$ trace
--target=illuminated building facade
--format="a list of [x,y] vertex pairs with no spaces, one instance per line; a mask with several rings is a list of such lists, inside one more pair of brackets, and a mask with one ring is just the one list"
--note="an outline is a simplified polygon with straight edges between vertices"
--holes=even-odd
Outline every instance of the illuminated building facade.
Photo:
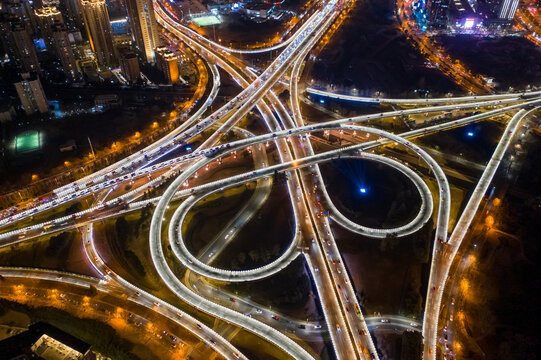
[[61,25],[55,25],[55,27],[53,30],[53,40],[54,52],[57,57],[61,62],[63,71],[66,77],[70,81],[76,81],[81,80],[81,73],[78,67],[69,38],[68,33],[65,27]]
[[48,50],[53,52],[53,30],[56,24],[61,25],[63,24],[63,20],[61,12],[54,6],[45,6],[35,10],[35,14],[37,21],[38,32],[44,40]]
[[139,52],[143,55],[147,62],[155,62],[155,48],[160,46],[159,34],[156,20],[154,14],[153,5],[151,0],[126,0],[130,24],[132,35]]
[[24,110],[27,115],[30,115],[36,112],[44,113],[48,113],[48,104],[39,78],[36,76],[31,77],[28,73],[24,73],[21,81],[14,84],[20,101]]
[[161,70],[164,75],[167,82],[174,84],[178,83],[180,80],[179,70],[178,59],[177,55],[170,51],[165,47],[160,47],[156,49],[156,63],[159,70]]
[[104,0],[81,0],[81,8],[91,47],[99,64],[110,66],[116,64],[118,58],[115,46],[114,48],[113,36],[106,4]]
[[121,69],[122,73],[127,80],[131,83],[136,82],[140,77],[140,71],[139,62],[137,56],[133,53],[127,53],[122,56],[121,61]]
[[33,40],[31,38],[27,29],[22,21],[16,17],[6,16],[0,22],[0,36],[4,48],[10,59],[21,72],[40,72],[40,67]]
[[79,0],[60,0],[59,4],[59,8],[65,18],[68,25],[71,29],[83,29],[84,25],[83,17],[80,5]]

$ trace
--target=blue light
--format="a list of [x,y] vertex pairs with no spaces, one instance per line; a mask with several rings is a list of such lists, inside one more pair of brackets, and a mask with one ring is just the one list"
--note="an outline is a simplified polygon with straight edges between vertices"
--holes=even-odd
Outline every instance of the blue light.
[[466,134],[470,137],[473,137],[474,135],[474,133],[473,132],[469,132]]
[[362,194],[366,193],[366,188],[362,187],[364,188],[360,188],[360,191]]
[[321,104],[325,103],[324,99],[320,99],[319,101]]
[[186,149],[186,151],[190,151],[193,149],[189,146],[187,146]]

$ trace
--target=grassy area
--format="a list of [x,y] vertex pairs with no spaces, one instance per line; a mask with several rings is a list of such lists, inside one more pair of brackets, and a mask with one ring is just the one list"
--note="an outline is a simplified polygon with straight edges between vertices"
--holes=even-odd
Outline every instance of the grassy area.
[[248,187],[244,186],[228,189],[224,191],[213,194],[199,201],[187,215],[183,224],[183,236],[185,237],[187,246],[192,254],[197,255],[202,248],[209,243],[235,215],[250,198],[253,194],[254,183],[248,183]]
[[[458,219],[460,212],[465,205],[464,200],[465,190],[454,185],[450,183],[451,201],[451,205],[449,223],[449,229],[453,229],[454,225]],[[432,217],[434,224],[437,220],[439,205],[439,191],[437,183],[435,179],[431,178],[426,178],[424,179],[432,194],[434,209]]]
[[258,267],[271,262],[280,256],[291,243],[293,239],[294,233],[293,212],[288,195],[287,189],[285,185],[274,182],[268,199],[254,215],[250,221],[241,229],[233,240],[228,244],[224,250],[215,261],[214,265],[221,268],[234,269],[249,269]]
[[295,260],[286,268],[276,274],[261,280],[249,282],[231,283],[225,286],[228,290],[242,297],[249,297],[254,301],[266,307],[273,308],[283,313],[303,319],[311,315],[306,306],[309,300],[309,294],[311,290],[310,280],[304,268],[304,260],[300,257]]
[[96,224],[95,229],[95,240],[100,254],[108,265],[112,267],[114,271],[129,281],[151,291],[159,291],[160,285],[160,276],[154,271],[154,266],[150,258],[150,254],[148,244],[148,234],[152,213],[152,206],[113,220],[109,220],[103,223]]
[[278,360],[287,359],[292,359],[292,358],[275,346],[265,341],[253,334],[246,331],[240,330],[232,340],[233,345],[239,349],[247,358],[252,359]]
[[374,228],[390,228],[405,224],[412,220],[418,213],[421,203],[421,199],[414,184],[403,174],[386,165],[364,160],[351,160],[337,160],[321,166],[323,176],[331,197],[336,207],[348,218],[357,223]]
[[207,26],[219,24],[221,23],[221,21],[217,16],[212,15],[208,16],[193,16],[191,20],[199,26]]
[[417,142],[421,145],[430,147],[439,151],[453,155],[459,156],[462,158],[483,164],[489,160],[499,140],[503,133],[504,127],[502,123],[494,121],[482,121],[464,126],[417,138]]
[[375,312],[398,314],[420,319],[422,312],[424,272],[429,260],[429,250],[431,246],[433,223],[431,222],[415,234],[401,238],[372,239],[352,234],[337,226],[333,227],[339,247],[342,251],[344,260],[365,314],[371,315]]
[[37,267],[42,268],[58,270],[64,270],[84,274],[95,275],[88,267],[85,257],[80,234],[75,230],[37,238],[30,241],[23,242],[0,249],[0,265],[7,266]]

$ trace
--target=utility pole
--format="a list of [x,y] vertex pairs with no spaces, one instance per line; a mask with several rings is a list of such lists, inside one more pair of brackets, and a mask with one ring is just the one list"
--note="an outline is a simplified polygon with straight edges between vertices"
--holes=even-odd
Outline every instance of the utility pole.
[[90,138],[87,136],[87,137],[91,150],[94,161],[96,159],[95,154]]

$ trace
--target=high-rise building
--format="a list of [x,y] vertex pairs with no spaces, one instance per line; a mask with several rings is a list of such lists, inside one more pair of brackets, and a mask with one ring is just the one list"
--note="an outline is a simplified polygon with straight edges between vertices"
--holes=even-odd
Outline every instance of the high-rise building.
[[48,50],[52,52],[54,47],[53,40],[53,30],[56,24],[63,25],[63,20],[61,12],[54,6],[45,6],[35,10],[35,14],[37,22],[39,35],[44,39],[46,45]]
[[158,30],[153,8],[153,4],[151,0],[126,0],[130,25],[132,36],[139,51],[145,58],[147,62],[154,62],[155,58],[155,54],[154,49],[160,46],[160,42]]
[[22,80],[14,84],[20,101],[26,114],[30,115],[36,112],[44,113],[48,113],[48,104],[39,78],[35,75],[31,76],[28,72],[22,75]]
[[[0,11],[1,13],[10,15],[15,16],[24,24],[26,28],[30,33],[31,37],[35,34],[37,27],[36,21],[33,8],[31,2],[26,0],[2,0],[0,3],[1,6]],[[35,7],[35,1],[34,4]]]
[[40,71],[40,67],[34,43],[23,23],[20,19],[9,16],[3,18],[0,22],[0,35],[4,49],[7,53],[10,59],[20,71],[27,72]]
[[84,27],[84,22],[79,0],[59,0],[59,8],[65,18],[66,22],[70,29],[75,29],[82,30]]
[[437,28],[442,29],[446,27],[448,20],[449,4],[449,0],[428,0],[428,9],[427,14],[428,18],[428,22],[431,28]]
[[117,52],[114,46],[113,37],[110,21],[105,1],[103,0],[81,0],[81,7],[88,36],[92,50],[95,54],[97,60],[100,65],[111,65],[116,64],[118,59]]
[[179,82],[179,72],[178,59],[177,55],[170,51],[165,47],[156,48],[156,64],[158,68],[164,75],[167,82],[174,84]]
[[76,81],[81,80],[81,73],[77,65],[73,52],[72,46],[70,42],[68,34],[65,27],[57,24],[53,30],[53,38],[54,52],[60,61],[62,65],[63,71],[66,77],[70,81]]
[[121,69],[122,73],[127,80],[131,83],[136,82],[140,77],[140,71],[139,62],[137,57],[134,53],[130,52],[123,55],[121,59]]

